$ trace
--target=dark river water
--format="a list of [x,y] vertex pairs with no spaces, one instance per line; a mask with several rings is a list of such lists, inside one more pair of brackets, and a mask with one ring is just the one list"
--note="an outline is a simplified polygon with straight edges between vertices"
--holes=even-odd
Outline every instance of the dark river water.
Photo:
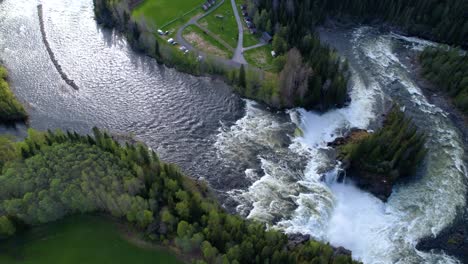
[[[207,78],[194,77],[159,65],[147,57],[133,52],[122,37],[95,24],[92,0],[2,0],[0,4],[0,57],[10,71],[10,80],[15,93],[28,109],[31,127],[41,130],[59,128],[88,133],[93,126],[104,128],[116,134],[131,134],[157,151],[164,160],[176,163],[190,176],[207,179],[228,209],[244,216],[262,221],[290,233],[305,233],[337,246],[343,246],[353,251],[353,255],[366,263],[457,263],[456,259],[443,254],[420,252],[414,247],[419,239],[439,232],[453,221],[458,209],[466,207],[466,155],[462,135],[444,110],[429,102],[414,80],[406,62],[412,53],[432,43],[414,38],[407,38],[366,27],[322,32],[323,38],[335,45],[351,66],[351,104],[345,108],[330,111],[324,114],[297,109],[279,113],[272,112],[250,101],[241,100],[222,82]],[[335,182],[341,166],[333,159],[326,144],[354,127],[372,130],[391,101],[396,101],[427,134],[429,153],[421,169],[410,183],[398,185],[388,202],[384,203],[350,183]],[[37,9],[39,3],[43,3],[45,31],[52,50],[66,75],[75,82],[80,90],[74,90],[63,81],[51,61],[42,40]],[[8,131],[24,135],[24,128],[16,130],[1,128],[0,132]],[[293,135],[297,127],[303,131],[303,136]]]
[[9,69],[13,88],[19,99],[26,103],[30,117],[30,125],[34,128],[43,130],[58,128],[74,130],[87,134],[93,126],[108,129],[113,133],[130,134],[145,142],[159,153],[164,160],[176,163],[192,176],[208,178],[226,172],[224,168],[215,157],[214,144],[215,137],[221,124],[229,125],[242,116],[244,102],[231,92],[230,88],[220,81],[193,77],[162,66],[146,56],[135,54],[120,36],[108,30],[101,29],[94,20],[92,1],[43,1],[46,34],[56,58],[69,78],[74,80],[80,90],[74,90],[63,81],[51,62],[42,41],[36,6],[39,2],[27,0],[21,1],[1,1],[0,10],[0,55]]

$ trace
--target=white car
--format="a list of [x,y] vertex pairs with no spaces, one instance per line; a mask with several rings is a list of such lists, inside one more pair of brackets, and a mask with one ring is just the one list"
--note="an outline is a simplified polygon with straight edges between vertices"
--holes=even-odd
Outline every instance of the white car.
[[175,39],[171,38],[166,41],[171,44],[175,41],[173,40]]
[[184,51],[186,50],[186,47],[185,46],[181,46],[180,48],[179,46],[179,50]]
[[157,29],[157,33],[160,35],[164,35],[164,32],[163,31],[159,29],[158,31]]

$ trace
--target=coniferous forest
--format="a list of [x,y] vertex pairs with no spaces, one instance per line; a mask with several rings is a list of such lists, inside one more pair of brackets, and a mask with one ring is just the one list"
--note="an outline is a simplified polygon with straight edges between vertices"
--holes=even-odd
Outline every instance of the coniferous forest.
[[439,89],[450,96],[453,100],[454,104],[466,115],[468,115],[468,55],[460,50],[446,47],[428,47],[418,56],[421,63],[423,76],[434,84]]
[[351,141],[340,148],[341,154],[348,165],[348,169],[352,175],[360,175],[356,179],[359,186],[369,190],[380,198],[386,200],[391,193],[392,187],[398,180],[414,174],[425,156],[427,151],[425,147],[425,137],[405,114],[395,105],[387,114],[382,127],[374,133],[363,137],[358,140]]
[[11,90],[9,85],[7,81],[8,76],[8,72],[4,67],[0,65],[0,122],[6,122],[23,121],[28,117],[24,108],[17,100],[15,96]]
[[176,166],[162,162],[155,153],[142,144],[122,146],[107,134],[95,128],[93,137],[58,131],[38,132],[31,129],[27,138],[21,142],[14,142],[5,137],[1,137],[0,158],[0,186],[0,238],[13,235],[17,230],[29,225],[35,225],[57,220],[68,215],[98,212],[102,212],[135,224],[152,240],[176,247],[181,253],[191,256],[194,263],[330,263],[336,264],[355,263],[349,255],[336,254],[331,246],[312,240],[297,244],[288,244],[287,236],[279,231],[267,230],[264,224],[226,213],[213,198],[204,182],[196,182],[182,174]]
[[[17,1],[34,12],[34,17],[24,15],[13,0],[0,0],[0,19],[12,24],[0,27],[0,33],[20,27],[21,34],[3,34],[6,40],[0,42],[0,52],[12,74],[0,65],[0,263],[4,253],[18,262],[28,255],[26,235],[62,219],[86,215],[101,217],[119,224],[118,234],[127,243],[142,249],[166,251],[185,263],[204,264],[334,264],[414,262],[441,263],[450,258],[468,261],[468,216],[457,211],[467,203],[466,158],[468,93],[468,0],[224,0],[208,1],[202,5],[185,0],[184,7],[170,0],[91,0],[68,6],[58,1],[37,6],[26,0]],[[60,66],[52,67],[58,59],[83,88],[73,91]],[[163,22],[155,22],[163,12],[176,14]],[[179,165],[164,162],[148,145],[157,148],[162,157]],[[27,101],[26,110],[10,89],[10,83],[21,101]],[[8,253],[6,243],[22,248]],[[113,136],[116,131],[132,134],[128,137]],[[145,2],[149,11],[136,12]],[[45,35],[54,34],[49,47]],[[187,176],[178,165],[195,175]],[[133,133],[146,143],[133,140]],[[110,128],[111,133],[92,126]],[[100,24],[115,29],[105,31]],[[51,49],[57,49],[57,60]]]

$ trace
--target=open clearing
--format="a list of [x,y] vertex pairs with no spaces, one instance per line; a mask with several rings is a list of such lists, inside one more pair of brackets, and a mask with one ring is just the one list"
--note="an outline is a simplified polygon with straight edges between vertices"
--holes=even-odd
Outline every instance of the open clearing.
[[202,27],[206,27],[210,31],[218,36],[227,43],[233,48],[237,47],[238,35],[238,28],[237,23],[235,18],[230,0],[225,0],[223,4],[207,16],[199,21],[199,23]]
[[[138,17],[143,16],[147,19],[147,23],[151,23],[155,29],[159,28],[171,21],[175,19],[179,18],[188,12],[192,10],[197,11],[201,11],[201,5],[206,1],[202,0],[146,0],[135,8],[132,13],[133,16]],[[193,16],[195,13],[193,14],[187,14],[188,18]]]
[[261,69],[270,69],[273,65],[273,64],[274,59],[271,54],[272,49],[271,45],[268,45],[250,50],[244,52],[244,56],[248,63],[252,65]]
[[199,28],[197,26],[191,25],[184,30],[183,37],[196,48],[206,53],[229,59],[232,57],[232,52],[228,50],[215,39],[205,33]]
[[119,263],[120,264],[131,264],[135,263],[144,264],[164,263],[167,264],[182,264],[174,255],[168,252],[143,247],[133,244],[126,240],[118,230],[117,226],[108,219],[92,216],[75,216],[62,220],[34,228],[3,242],[0,246],[0,263],[5,264],[111,264]]

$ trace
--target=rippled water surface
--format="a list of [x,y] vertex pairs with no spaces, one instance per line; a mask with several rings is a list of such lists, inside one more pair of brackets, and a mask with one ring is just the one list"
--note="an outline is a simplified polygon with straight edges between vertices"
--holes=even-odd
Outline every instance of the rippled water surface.
[[86,134],[94,126],[106,128],[115,133],[131,133],[151,146],[166,160],[177,163],[193,176],[202,176],[209,178],[225,172],[226,168],[218,164],[213,146],[218,129],[223,124],[229,125],[243,115],[243,103],[224,83],[206,78],[197,78],[159,65],[146,56],[135,54],[118,34],[103,29],[95,23],[92,0],[51,0],[43,1],[46,34],[56,58],[65,72],[78,85],[79,90],[75,91],[62,80],[51,62],[41,39],[37,10],[38,1],[24,0],[5,0],[0,3],[0,56],[10,70],[12,86],[20,100],[26,103],[31,117],[31,126],[38,129],[58,128],[77,130]]
[[[94,22],[92,0],[2,0],[0,4],[0,57],[10,70],[12,86],[20,100],[26,104],[31,117],[31,126],[38,129],[61,128],[87,133],[93,125],[106,128],[115,133],[130,133],[156,150],[165,160],[177,163],[191,176],[206,178],[217,191],[225,207],[246,217],[261,220],[290,233],[307,233],[317,238],[352,250],[354,255],[366,263],[456,263],[450,256],[416,251],[415,246],[420,238],[438,232],[455,218],[457,208],[465,206],[466,157],[462,137],[444,111],[428,102],[402,60],[413,51],[431,43],[365,28],[322,32],[323,38],[334,44],[349,61],[351,68],[351,103],[348,107],[323,114],[296,109],[283,113],[273,112],[253,102],[240,100],[222,81],[190,76],[157,64],[154,60],[135,53],[119,35],[103,29]],[[386,204],[348,183],[337,183],[335,179],[341,168],[325,144],[354,127],[373,130],[391,100],[397,101],[428,135],[429,156],[412,182],[397,187]],[[74,90],[63,82],[50,60],[41,38],[37,10],[38,3],[43,3],[46,34],[56,58],[69,78],[74,80],[80,90]]]

